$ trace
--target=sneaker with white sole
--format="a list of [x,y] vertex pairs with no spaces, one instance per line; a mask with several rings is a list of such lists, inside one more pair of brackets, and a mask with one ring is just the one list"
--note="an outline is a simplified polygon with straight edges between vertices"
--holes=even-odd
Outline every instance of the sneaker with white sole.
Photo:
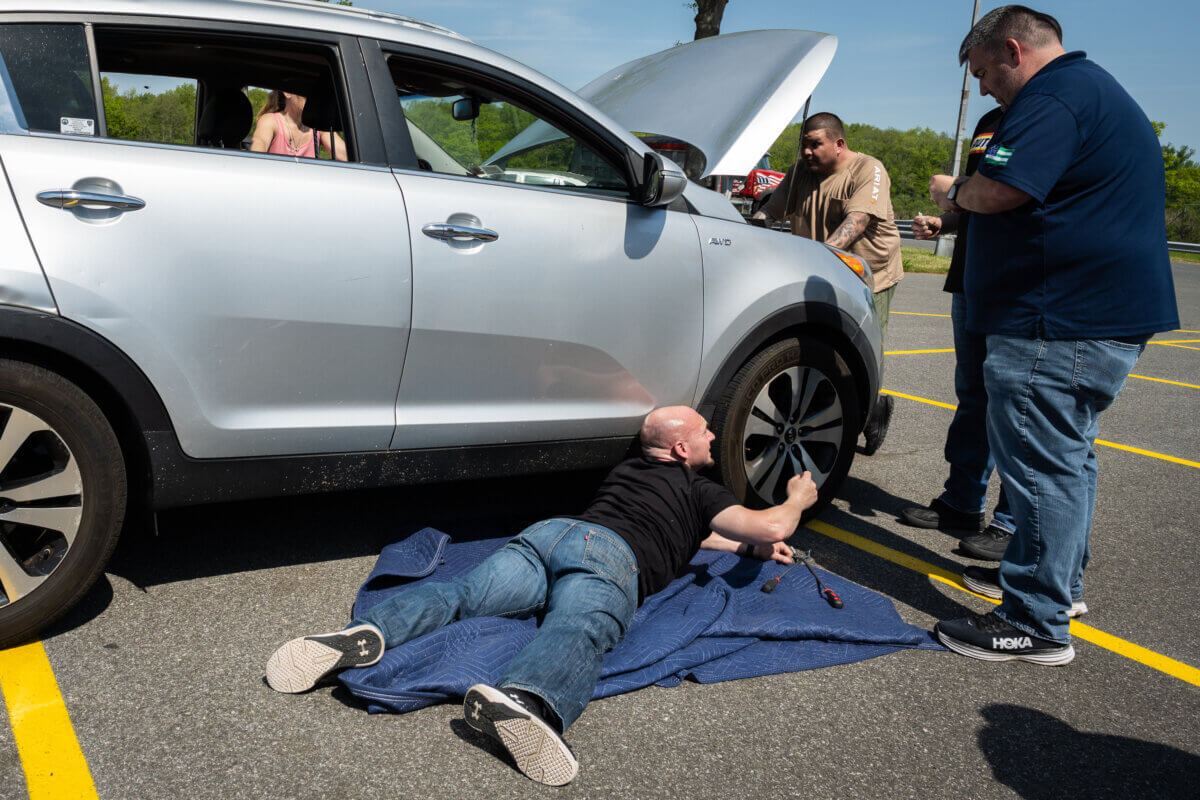
[[368,666],[376,663],[382,658],[385,649],[382,633],[372,624],[360,624],[340,631],[296,638],[281,646],[270,658],[265,669],[268,685],[277,692],[298,693],[312,689],[319,680],[332,673],[346,668]]
[[[963,584],[972,591],[989,598],[998,600],[1002,599],[1003,594],[998,577],[999,568],[986,568],[974,566],[967,566],[963,571],[962,576]],[[1077,618],[1087,613],[1088,608],[1085,602],[1081,599],[1074,600],[1066,615],[1070,618]]]
[[1020,660],[1047,666],[1063,666],[1073,660],[1075,653],[1072,643],[1063,644],[1031,635],[1012,626],[992,613],[939,622],[934,630],[940,642],[952,651],[968,657],[994,662]]
[[578,763],[569,748],[554,728],[515,694],[483,684],[477,684],[469,689],[464,700],[464,718],[470,726],[496,740],[510,753],[520,771],[531,779],[543,784],[555,786],[565,785],[575,778],[578,772]]

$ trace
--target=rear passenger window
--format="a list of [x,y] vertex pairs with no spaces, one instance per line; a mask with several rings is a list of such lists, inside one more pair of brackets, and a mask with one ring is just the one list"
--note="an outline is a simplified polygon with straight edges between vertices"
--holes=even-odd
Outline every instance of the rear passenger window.
[[[86,26],[78,24],[0,24],[0,58],[12,95],[12,108],[0,107],[0,116],[11,111],[16,123],[29,130],[152,143],[262,152],[296,158],[357,159],[355,144],[342,121],[351,119],[335,47],[314,42],[149,27],[90,26],[94,52],[90,54]],[[8,93],[0,81],[0,106]],[[98,64],[99,80],[93,75],[91,64]]]
[[54,25],[10,24],[0,26],[0,51],[28,130],[92,136],[100,134],[85,33],[82,25]]
[[97,26],[94,31],[96,56],[102,78],[107,137],[165,144],[182,144],[301,157],[353,160],[357,155],[341,121],[349,118],[334,48],[313,43],[273,39],[213,35],[174,30]]

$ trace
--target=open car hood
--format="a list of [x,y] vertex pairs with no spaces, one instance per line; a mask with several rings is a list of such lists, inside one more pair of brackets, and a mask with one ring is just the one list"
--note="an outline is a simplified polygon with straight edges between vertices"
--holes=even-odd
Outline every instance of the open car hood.
[[[617,66],[576,92],[630,131],[663,135],[689,143],[705,156],[703,175],[746,175],[800,111],[833,60],[838,37],[825,33],[795,30],[762,30],[727,34],[687,43]],[[545,123],[534,123],[493,156],[493,160],[563,136]]]

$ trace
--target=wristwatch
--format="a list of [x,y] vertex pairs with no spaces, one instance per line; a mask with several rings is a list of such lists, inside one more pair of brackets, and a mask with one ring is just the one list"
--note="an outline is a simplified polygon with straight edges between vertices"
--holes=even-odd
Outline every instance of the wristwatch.
[[955,212],[961,212],[962,210],[956,201],[957,194],[962,182],[956,180],[948,190],[946,197],[948,202],[952,205]]

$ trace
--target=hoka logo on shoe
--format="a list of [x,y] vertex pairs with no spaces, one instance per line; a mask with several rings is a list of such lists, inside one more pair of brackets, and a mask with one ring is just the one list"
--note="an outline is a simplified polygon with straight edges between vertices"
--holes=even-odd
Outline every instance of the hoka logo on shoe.
[[1015,649],[1032,648],[1032,642],[1030,637],[1025,637],[994,637],[992,643],[992,649],[998,649],[1011,650]]

